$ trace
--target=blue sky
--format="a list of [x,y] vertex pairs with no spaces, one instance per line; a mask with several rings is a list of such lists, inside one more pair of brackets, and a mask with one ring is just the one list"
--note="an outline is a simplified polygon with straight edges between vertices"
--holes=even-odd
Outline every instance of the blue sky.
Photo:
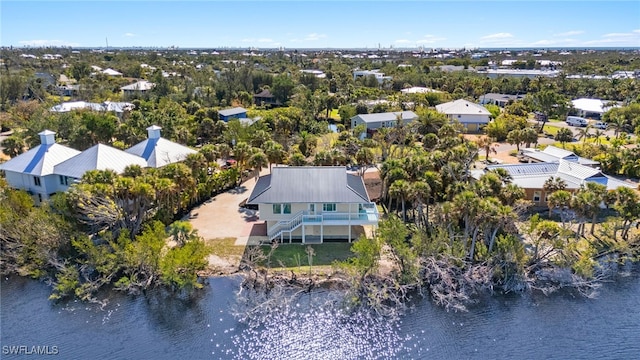
[[87,1],[82,2],[60,1],[2,1],[0,5],[0,46],[66,46],[89,47],[104,46],[106,37],[111,47],[154,46],[170,46],[206,48],[236,47],[337,48],[417,47],[434,48],[486,47],[499,48],[528,47],[640,47],[640,1],[489,1],[477,0],[472,2],[458,1],[268,1]]

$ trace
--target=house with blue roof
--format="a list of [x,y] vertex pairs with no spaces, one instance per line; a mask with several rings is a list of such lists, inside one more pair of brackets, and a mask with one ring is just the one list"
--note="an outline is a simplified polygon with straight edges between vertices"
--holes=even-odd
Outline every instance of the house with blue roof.
[[235,107],[233,108],[225,109],[218,112],[220,120],[222,120],[226,122],[233,118],[241,119],[247,117],[247,110],[241,107]]
[[375,203],[371,202],[365,187],[362,177],[347,173],[346,167],[320,167],[273,167],[271,174],[260,177],[247,201],[247,205],[257,205],[260,219],[266,221],[267,231],[266,237],[270,241],[299,240],[303,243],[317,242],[321,243],[328,239],[352,240],[356,234],[355,227],[370,225],[375,227],[378,223],[379,215]]

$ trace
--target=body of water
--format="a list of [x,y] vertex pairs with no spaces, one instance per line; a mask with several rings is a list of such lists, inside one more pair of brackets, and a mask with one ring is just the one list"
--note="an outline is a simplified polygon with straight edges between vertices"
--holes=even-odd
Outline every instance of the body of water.
[[[63,359],[390,359],[637,359],[640,353],[640,274],[632,273],[603,286],[595,299],[575,297],[567,293],[548,296],[531,294],[487,296],[463,313],[454,313],[435,306],[427,299],[416,299],[406,313],[395,320],[369,314],[343,311],[337,292],[317,291],[293,297],[293,301],[285,303],[281,297],[272,301],[283,301],[275,310],[265,312],[237,300],[240,278],[212,278],[196,298],[186,301],[155,293],[144,296],[111,295],[109,303],[102,309],[95,305],[73,301],[55,305],[47,300],[50,290],[45,284],[17,277],[2,278],[1,286],[0,358],[5,359],[25,357],[8,354],[16,347],[27,346],[20,351],[33,351],[33,346],[46,347]],[[232,314],[250,314],[251,322]],[[53,355],[31,356],[27,358],[51,358]]]

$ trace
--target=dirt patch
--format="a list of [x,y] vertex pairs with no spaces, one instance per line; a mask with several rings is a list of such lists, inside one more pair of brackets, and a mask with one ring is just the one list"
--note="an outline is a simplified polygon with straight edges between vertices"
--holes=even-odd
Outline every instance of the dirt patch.
[[372,202],[376,202],[380,199],[382,192],[382,182],[378,171],[367,171],[364,175],[364,183],[369,196]]

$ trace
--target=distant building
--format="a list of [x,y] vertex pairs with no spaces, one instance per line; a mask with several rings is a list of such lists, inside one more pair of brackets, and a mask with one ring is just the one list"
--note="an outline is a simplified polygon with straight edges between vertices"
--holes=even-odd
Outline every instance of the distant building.
[[255,105],[260,106],[280,106],[281,104],[269,90],[270,89],[265,89],[260,92],[261,93],[255,94],[253,96]]
[[603,113],[615,107],[620,107],[619,103],[598,99],[580,98],[571,101],[573,107],[577,112],[578,116],[587,118],[600,119]]
[[432,89],[431,88],[421,87],[409,87],[411,88],[400,89],[401,93],[405,94],[424,93],[441,93],[441,91]]
[[480,98],[480,104],[484,105],[487,104],[491,104],[496,105],[500,107],[504,107],[511,102],[522,100],[527,95],[523,94],[516,95],[493,93],[487,93]]
[[119,116],[126,111],[130,111],[134,109],[134,105],[132,103],[124,102],[114,102],[106,101],[103,103],[94,103],[83,101],[76,101],[72,102],[65,102],[52,107],[50,109],[51,112],[57,112],[61,113],[74,111],[79,110],[88,110],[100,112],[114,112]]
[[305,69],[299,71],[302,73],[313,75],[317,78],[322,79],[322,78],[326,78],[326,74],[320,70]]
[[550,145],[543,150],[541,150],[534,148],[527,148],[521,149],[518,155],[519,161],[533,163],[543,162],[548,163],[557,163],[563,160],[578,163],[585,166],[596,168],[599,164],[599,162],[586,158],[581,157],[570,151]]
[[246,118],[247,116],[247,110],[241,107],[233,107],[235,108],[231,108],[218,111],[219,116],[220,120],[222,120],[226,122],[233,118],[241,119],[242,118]]
[[124,86],[120,88],[125,96],[129,96],[139,94],[143,94],[151,90],[155,87],[154,83],[145,80],[141,80],[132,84]]
[[371,76],[375,77],[379,84],[381,84],[386,80],[392,80],[392,76],[387,76],[379,70],[356,70],[354,71],[353,72],[353,76],[354,80],[358,79],[359,78]]

